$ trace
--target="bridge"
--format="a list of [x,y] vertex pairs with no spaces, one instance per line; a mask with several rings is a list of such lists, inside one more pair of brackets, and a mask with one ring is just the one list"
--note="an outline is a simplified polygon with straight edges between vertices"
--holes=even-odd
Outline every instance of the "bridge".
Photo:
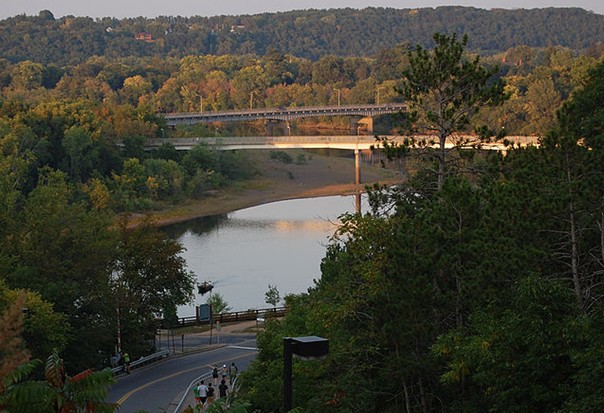
[[[360,151],[379,148],[382,144],[370,135],[344,135],[340,136],[266,136],[244,137],[207,137],[150,139],[146,141],[146,149],[156,148],[165,143],[171,144],[178,150],[189,150],[198,145],[204,145],[217,150],[262,149],[291,149],[298,148],[303,149],[324,148],[354,150],[355,162],[355,183],[359,189],[361,181],[360,172]],[[506,137],[506,141],[521,147],[538,144],[538,137],[524,136],[512,136]],[[476,145],[468,145],[467,149],[495,150],[505,153],[509,147],[501,141]],[[416,136],[415,140],[422,141],[425,147],[437,148],[438,144],[433,136]],[[388,139],[391,143],[404,144],[409,138],[405,136],[380,136]],[[356,195],[356,211],[360,212],[361,205],[360,188]],[[478,137],[467,135],[458,138],[466,138],[470,141],[476,141]],[[444,145],[448,148],[456,146],[451,140]]]
[[304,107],[270,108],[213,112],[185,113],[172,113],[164,115],[168,126],[189,125],[203,122],[207,123],[216,122],[230,122],[260,120],[289,122],[291,120],[308,117],[329,116],[357,116],[363,119],[357,123],[367,124],[367,129],[372,134],[373,126],[373,117],[386,114],[398,113],[406,110],[406,105],[402,103],[390,103],[381,105],[370,104]]
[[[340,135],[338,136],[262,136],[240,137],[204,137],[182,138],[163,138],[147,139],[145,148],[150,149],[156,148],[165,143],[171,144],[178,150],[189,150],[200,144],[218,150],[261,149],[312,149],[323,148],[353,150],[379,149],[381,145],[372,135]],[[518,146],[536,145],[539,137],[525,136],[508,136],[505,141],[511,142]],[[478,148],[485,150],[493,150],[505,152],[508,148],[503,142],[481,143]],[[403,144],[410,138],[403,136],[387,135],[382,137],[393,143]],[[434,137],[426,136],[415,136],[416,140],[423,140],[430,147],[437,147],[437,143],[430,143]],[[474,142],[477,138],[469,135],[461,137]],[[453,142],[447,142],[446,147],[450,148],[454,146]],[[467,145],[467,149],[474,149],[478,146]]]

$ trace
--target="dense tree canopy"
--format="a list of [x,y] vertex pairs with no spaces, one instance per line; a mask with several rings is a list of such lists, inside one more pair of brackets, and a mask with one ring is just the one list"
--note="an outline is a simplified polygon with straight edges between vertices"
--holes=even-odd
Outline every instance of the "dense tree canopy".
[[[601,382],[602,372],[593,367],[601,353],[601,313],[604,211],[602,189],[602,48],[591,44],[601,38],[601,17],[577,9],[500,12],[458,8],[396,12],[379,9],[293,12],[285,14],[213,18],[101,19],[70,17],[56,19],[46,11],[35,17],[19,16],[0,22],[0,54],[0,151],[0,312],[13,300],[24,300],[31,310],[25,318],[9,305],[11,322],[1,329],[16,353],[1,370],[30,369],[16,333],[23,323],[23,341],[32,355],[43,360],[50,354],[53,367],[71,372],[104,365],[115,351],[117,314],[124,342],[133,358],[146,353],[158,318],[174,319],[176,306],[190,300],[194,281],[180,255],[181,247],[158,232],[150,221],[133,226],[116,213],[143,212],[191,198],[201,199],[234,182],[255,177],[255,168],[241,152],[221,153],[200,145],[184,155],[168,144],[146,152],[145,140],[154,137],[230,136],[224,124],[168,128],[161,112],[388,102],[433,103],[443,90],[449,99],[438,118],[432,105],[412,120],[441,122],[441,132],[470,133],[482,125],[505,134],[540,134],[540,147],[510,149],[506,156],[454,149],[460,169],[436,175],[425,172],[434,164],[416,162],[408,170],[412,179],[404,186],[372,191],[373,214],[348,216],[327,251],[320,279],[307,295],[285,297],[290,310],[285,321],[272,323],[259,341],[262,350],[248,377],[258,385],[246,391],[255,408],[268,412],[280,410],[279,389],[280,339],[285,335],[319,334],[331,338],[333,352],[325,363],[297,364],[296,403],[310,411],[429,411],[444,403],[452,411],[484,411],[550,388],[558,391],[525,408],[584,411],[603,402],[595,384]],[[469,16],[487,27],[493,14],[511,29],[500,31],[505,50],[487,36],[458,44],[455,34],[436,35],[436,49],[418,27],[420,17],[433,30],[461,21]],[[543,48],[514,32],[528,12],[532,26],[570,24],[584,35],[584,43],[555,38]],[[499,363],[516,363],[521,349],[538,344],[552,350],[552,358],[535,349],[521,369],[536,380],[501,381],[496,368]],[[360,21],[369,32],[373,24],[403,27],[421,36],[399,38],[395,30],[379,32],[386,44],[355,36]],[[313,35],[317,44],[302,36],[264,36],[294,27]],[[396,117],[379,120],[383,133],[399,133]],[[69,382],[68,375],[46,390],[60,398]],[[540,323],[550,328],[526,337],[520,332]],[[153,42],[133,40],[139,31],[151,32]],[[568,382],[561,381],[549,362],[562,367]],[[500,106],[487,110],[504,92],[510,98]],[[465,49],[499,53],[479,58]],[[445,49],[444,60],[430,59]],[[421,45],[410,50],[406,40]],[[271,37],[284,43],[268,45]]]
[[[538,47],[560,45],[574,49],[585,49],[604,41],[603,16],[577,8],[546,8],[542,9],[488,10],[469,7],[449,7],[406,9],[378,8],[370,7],[363,9],[300,10],[281,13],[266,13],[254,15],[202,17],[164,16],[152,19],[142,17],[121,19],[66,16],[56,20],[49,11],[43,11],[37,16],[20,15],[0,21],[0,56],[14,62],[54,63],[60,67],[66,64],[78,64],[94,56],[107,56],[113,58],[136,56],[180,57],[202,54],[236,55],[282,53],[315,60],[327,55],[346,56],[371,56],[394,45],[402,43],[429,46],[434,32],[466,34],[471,38],[469,49],[489,54],[500,52],[519,45]],[[52,82],[52,74],[28,64],[26,68],[38,74],[29,83]],[[286,82],[292,72],[271,57],[276,76]],[[136,40],[139,33],[148,33],[152,39]],[[121,73],[122,80],[132,75]]]
[[326,251],[320,279],[308,293],[285,298],[290,310],[283,321],[273,321],[259,338],[260,355],[243,378],[245,395],[259,411],[282,411],[280,397],[267,397],[261,389],[280,387],[274,378],[280,370],[282,337],[317,335],[330,339],[330,354],[324,362],[294,362],[294,404],[300,411],[453,412],[503,411],[585,412],[602,410],[604,393],[593,386],[603,378],[597,354],[603,350],[601,326],[604,261],[602,214],[603,187],[600,105],[604,70],[601,63],[560,111],[556,125],[538,147],[510,149],[505,157],[490,153],[472,158],[478,174],[447,176],[440,190],[424,192],[425,180],[435,180],[436,176],[417,174],[401,188],[373,190],[371,214],[344,216],[344,224]]

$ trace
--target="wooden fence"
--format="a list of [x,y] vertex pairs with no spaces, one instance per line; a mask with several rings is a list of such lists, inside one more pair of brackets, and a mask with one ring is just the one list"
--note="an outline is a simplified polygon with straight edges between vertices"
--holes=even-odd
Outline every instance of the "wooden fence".
[[[246,321],[271,318],[272,317],[283,317],[288,309],[285,307],[273,307],[271,308],[257,309],[251,310],[218,314],[213,315],[213,322],[218,321],[222,323]],[[209,320],[200,320],[195,316],[191,316],[179,318],[178,325],[181,327],[206,324],[209,324]]]

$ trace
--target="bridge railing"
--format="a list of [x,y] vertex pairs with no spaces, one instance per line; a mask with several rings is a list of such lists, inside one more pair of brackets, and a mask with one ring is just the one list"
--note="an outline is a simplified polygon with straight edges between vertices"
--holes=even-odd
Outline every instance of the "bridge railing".
[[[130,363],[130,369],[134,369],[149,363],[159,360],[168,356],[169,354],[169,350],[161,350],[147,356],[141,357],[141,358]],[[111,369],[114,374],[118,374],[124,372],[124,366],[120,365]]]
[[304,145],[308,145],[312,144],[329,146],[340,143],[352,144],[359,143],[368,143],[373,144],[377,147],[379,144],[373,135],[340,135],[338,136],[260,136],[238,137],[223,137],[219,138],[213,137],[170,138],[152,138],[147,140],[145,144],[147,148],[159,147],[164,143],[168,143],[177,148],[184,147],[193,147],[200,144],[211,146],[222,147],[237,145],[247,145],[251,146],[260,145],[273,145],[286,144],[293,145],[297,144]]
[[[324,135],[315,136],[301,135],[288,135],[284,136],[265,136],[231,137],[154,138],[146,140],[146,149],[157,147],[164,143],[168,143],[181,150],[187,150],[197,145],[202,144],[223,150],[231,148],[247,148],[251,149],[258,148],[280,148],[291,147],[308,148],[312,147],[350,149],[361,148],[378,148],[383,145],[372,135],[336,135],[332,136]],[[499,150],[505,150],[507,146],[505,142],[513,143],[518,146],[537,145],[539,141],[539,136],[508,136],[496,142],[479,144],[482,149]],[[429,147],[437,147],[438,143],[434,136],[414,136],[415,142],[422,142]],[[410,137],[394,135],[385,135],[380,137],[392,143],[403,144]],[[468,149],[474,147],[479,141],[478,136],[468,135],[458,136],[453,140],[466,140],[471,143],[467,144]],[[450,139],[446,143],[447,149],[458,144]]]
[[345,105],[319,106],[306,106],[296,107],[274,108],[241,109],[227,110],[215,112],[208,111],[204,112],[183,112],[165,113],[161,115],[167,119],[187,117],[193,117],[206,116],[210,117],[229,116],[240,116],[243,118],[254,115],[280,115],[290,113],[315,113],[338,112],[364,111],[381,112],[388,112],[397,111],[407,107],[402,103],[389,103],[385,104],[367,104]]
[[[232,312],[216,314],[212,317],[214,322],[218,321],[222,323],[257,320],[259,318],[283,317],[286,313],[288,307],[271,307],[273,308],[256,309],[252,309],[244,311]],[[177,326],[182,327],[196,325],[209,324],[209,321],[198,320],[196,316],[180,317]],[[164,328],[163,324],[160,328]]]

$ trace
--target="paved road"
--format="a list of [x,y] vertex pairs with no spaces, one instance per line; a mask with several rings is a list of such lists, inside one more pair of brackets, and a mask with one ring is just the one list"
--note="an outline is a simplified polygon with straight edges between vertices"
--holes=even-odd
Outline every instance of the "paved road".
[[220,342],[227,341],[231,344],[203,348],[199,351],[175,356],[170,356],[162,361],[132,371],[131,375],[122,375],[117,378],[117,383],[112,386],[108,400],[120,404],[119,413],[133,413],[141,410],[153,413],[172,412],[182,397],[189,384],[198,377],[210,372],[210,365],[236,363],[241,370],[245,369],[256,356],[256,345],[255,334],[239,334],[235,331],[223,331]]

